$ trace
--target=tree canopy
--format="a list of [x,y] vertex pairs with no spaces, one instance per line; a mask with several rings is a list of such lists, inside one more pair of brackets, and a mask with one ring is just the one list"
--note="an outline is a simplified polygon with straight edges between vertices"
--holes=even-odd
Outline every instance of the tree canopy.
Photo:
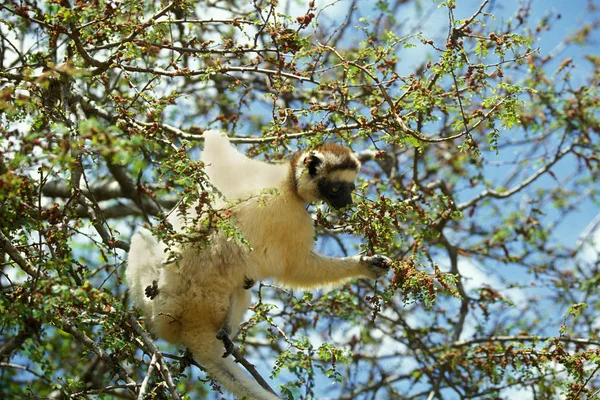
[[164,219],[180,198],[193,199],[211,194],[199,157],[204,129],[224,129],[241,152],[258,159],[278,163],[298,150],[330,141],[348,145],[363,163],[353,208],[341,214],[319,204],[310,207],[317,229],[317,249],[328,254],[384,253],[394,260],[391,274],[378,281],[355,280],[335,290],[292,291],[264,281],[254,288],[254,302],[236,341],[245,357],[284,399],[337,399],[596,398],[600,392],[599,253],[600,55],[597,42],[599,19],[597,4],[591,0],[564,7],[564,14],[533,2],[394,0],[373,1],[183,0],[150,2],[127,0],[5,0],[0,3],[0,279],[0,397],[5,398],[227,398],[183,349],[153,340],[125,291],[124,272],[129,240],[136,227],[146,224],[158,235],[169,233]]

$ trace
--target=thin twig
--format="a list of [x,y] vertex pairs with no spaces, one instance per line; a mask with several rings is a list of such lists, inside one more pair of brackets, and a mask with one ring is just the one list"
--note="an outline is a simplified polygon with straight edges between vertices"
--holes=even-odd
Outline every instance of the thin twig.
[[449,141],[456,139],[469,134],[469,132],[475,129],[493,113],[509,96],[507,96],[502,99],[495,105],[479,120],[469,128],[467,125],[466,129],[454,135],[441,138],[431,138],[409,127],[404,120],[403,117],[396,112],[397,107],[385,88],[385,85],[372,73],[365,67],[355,62],[346,59],[335,49],[329,46],[319,44],[321,47],[333,52],[343,63],[354,66],[362,71],[374,82],[379,89],[385,101],[389,107],[389,113],[393,116],[394,120],[401,130],[418,140],[429,143],[435,143]]
[[500,342],[545,342],[549,340],[556,340],[565,343],[572,343],[581,346],[589,346],[591,345],[600,347],[600,341],[596,341],[583,338],[555,337],[540,337],[529,335],[517,335],[515,336],[495,336],[478,338],[467,340],[454,342],[451,346],[455,348],[465,347],[481,343]]
[[[74,322],[66,318],[60,318],[60,324],[59,328],[70,334],[78,340],[97,355],[103,362],[112,367],[123,381],[129,384],[135,384],[135,382],[124,369],[120,364],[115,362],[113,358],[108,354],[93,340],[75,326]],[[136,395],[129,388],[128,390],[134,395]]]
[[158,360],[158,364],[161,374],[163,378],[166,382],[172,397],[177,400],[181,400],[176,388],[171,374],[168,368],[165,360],[161,353],[152,340],[149,335],[141,326],[134,315],[130,313],[129,320],[136,333],[142,337],[144,343],[147,347]]
[[537,170],[537,171],[523,181],[518,185],[509,190],[499,192],[492,189],[486,189],[474,198],[457,206],[457,210],[463,210],[475,204],[479,201],[487,197],[490,197],[500,199],[509,197],[526,187],[540,177],[540,176],[549,171],[552,166],[566,155],[572,151],[574,146],[572,145],[562,151],[557,153],[553,159],[546,165]]
[[265,53],[270,52],[275,53],[278,51],[275,49],[271,49],[265,48],[261,49],[253,48],[234,48],[228,49],[200,48],[184,47],[167,44],[164,44],[156,42],[149,42],[138,40],[136,44],[144,46],[154,47],[159,48],[176,51],[180,53],[201,54],[228,54],[251,53]]
[[475,18],[480,14],[489,1],[490,0],[484,0],[477,11],[470,17],[467,19],[465,21],[460,27],[456,28],[457,31],[460,31],[467,27],[468,25],[472,23]]
[[[81,396],[93,394],[100,394],[114,391],[118,389],[122,389],[137,388],[140,384],[133,383],[129,384],[114,385],[108,386],[98,389],[88,389],[77,392],[71,394],[71,398],[80,398]],[[135,395],[130,398],[135,398]]]
[[152,374],[155,368],[158,359],[156,353],[152,354],[152,358],[145,377],[141,384],[137,399],[139,400],[143,400],[146,393],[150,377]]
[[[579,397],[579,395],[585,386],[587,386],[587,385],[595,374],[600,370],[600,364],[597,365],[597,366],[592,372],[583,384],[579,386],[578,390],[573,397],[574,399],[578,399]],[[592,396],[591,396],[590,399],[594,397]]]
[[256,67],[228,66],[212,70],[184,70],[170,71],[158,68],[147,68],[128,65],[123,65],[119,64],[118,67],[126,71],[133,72],[147,73],[171,77],[186,76],[195,76],[220,73],[223,74],[234,72],[249,73],[259,73],[274,76],[279,76],[297,80],[303,82],[307,82],[315,84],[319,84],[319,82],[310,77],[306,77],[286,72]]

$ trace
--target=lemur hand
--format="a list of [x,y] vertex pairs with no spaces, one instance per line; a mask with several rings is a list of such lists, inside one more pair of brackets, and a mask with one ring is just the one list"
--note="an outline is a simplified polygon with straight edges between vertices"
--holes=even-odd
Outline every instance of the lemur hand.
[[385,275],[389,271],[391,264],[392,260],[386,256],[380,255],[375,255],[373,256],[361,256],[360,261],[365,264],[370,276],[375,279],[377,279]]

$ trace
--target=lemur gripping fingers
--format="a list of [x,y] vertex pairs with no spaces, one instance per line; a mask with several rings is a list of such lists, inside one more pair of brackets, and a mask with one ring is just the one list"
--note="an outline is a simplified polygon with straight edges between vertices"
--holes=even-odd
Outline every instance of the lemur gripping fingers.
[[229,335],[230,334],[227,330],[227,328],[223,327],[218,332],[216,336],[217,339],[222,341],[225,349],[225,351],[222,356],[222,358],[226,358],[232,353],[234,348],[234,344],[231,339]]
[[246,291],[247,290],[251,289],[254,285],[255,284],[255,280],[252,279],[247,277],[244,277],[244,283],[243,287]]
[[376,255],[372,256],[360,256],[360,262],[366,265],[370,275],[375,279],[377,279],[387,274],[390,268],[392,260],[386,256],[380,255]]

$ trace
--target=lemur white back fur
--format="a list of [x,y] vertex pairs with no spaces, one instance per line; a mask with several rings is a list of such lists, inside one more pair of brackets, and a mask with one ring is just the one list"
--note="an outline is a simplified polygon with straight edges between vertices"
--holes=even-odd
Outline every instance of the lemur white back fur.
[[[233,220],[237,229],[251,245],[251,249],[229,238],[222,232],[216,230],[210,234],[210,246],[199,248],[192,245],[179,246],[177,261],[167,261],[166,246],[153,237],[149,231],[142,229],[132,238],[127,267],[127,283],[135,304],[143,310],[147,324],[156,335],[168,341],[182,343],[191,350],[196,360],[207,369],[208,374],[240,398],[266,400],[278,399],[248,377],[234,361],[221,358],[223,343],[215,337],[225,323],[230,329],[234,338],[242,318],[250,303],[250,291],[244,289],[245,281],[271,278],[286,286],[308,288],[318,286],[331,286],[356,277],[376,278],[387,272],[387,260],[384,256],[335,258],[319,255],[313,251],[315,233],[312,219],[305,206],[306,202],[323,199],[317,182],[332,178],[349,182],[356,176],[360,165],[348,149],[335,145],[325,145],[315,150],[295,155],[286,166],[273,166],[249,159],[232,148],[225,136],[209,130],[202,159],[206,164],[210,181],[230,200],[240,200],[231,209]],[[168,219],[174,226],[184,225],[181,215],[173,211]],[[268,195],[247,197],[274,186],[277,191]]]
[[208,130],[203,134],[204,140],[204,147],[200,159],[205,163],[205,171],[209,180],[225,197],[228,201],[233,202],[246,198],[251,195],[260,194],[263,190],[280,187],[288,174],[288,164],[271,164],[248,158],[231,146],[228,138],[222,131]]

